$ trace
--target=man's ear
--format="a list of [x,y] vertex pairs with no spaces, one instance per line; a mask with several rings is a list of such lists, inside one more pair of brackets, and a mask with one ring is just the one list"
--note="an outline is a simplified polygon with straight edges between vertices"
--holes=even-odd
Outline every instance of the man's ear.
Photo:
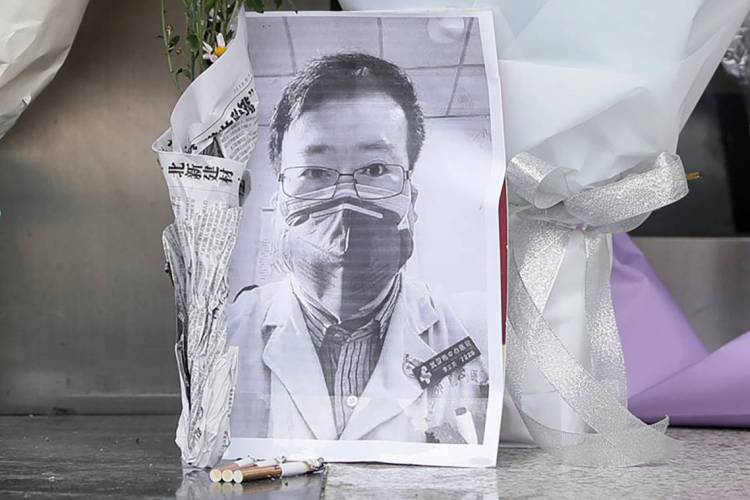
[[416,204],[418,197],[418,189],[414,185],[410,183],[411,195],[411,201],[408,214],[409,221],[412,226],[418,219],[418,215],[416,211]]

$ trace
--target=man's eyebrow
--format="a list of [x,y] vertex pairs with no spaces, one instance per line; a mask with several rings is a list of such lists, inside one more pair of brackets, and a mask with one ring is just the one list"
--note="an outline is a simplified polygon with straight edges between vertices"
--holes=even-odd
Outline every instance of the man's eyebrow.
[[396,148],[389,142],[385,140],[377,140],[379,141],[361,143],[358,145],[358,149],[368,151],[392,151]]
[[308,154],[320,154],[330,152],[333,148],[327,144],[322,143],[320,144],[310,144],[304,147],[303,153]]

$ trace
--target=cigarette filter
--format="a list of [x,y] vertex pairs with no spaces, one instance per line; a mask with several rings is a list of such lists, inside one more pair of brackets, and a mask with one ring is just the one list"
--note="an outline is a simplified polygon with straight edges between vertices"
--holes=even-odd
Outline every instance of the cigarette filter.
[[[209,474],[211,481],[218,482],[222,480],[227,481],[231,481],[231,471],[243,467],[249,466],[255,463],[256,459],[252,457],[248,457],[239,459],[229,464],[212,469]],[[225,471],[230,471],[229,474],[225,474]]]
[[455,410],[456,419],[458,432],[467,444],[478,444],[478,438],[472,414],[465,407],[460,407]]

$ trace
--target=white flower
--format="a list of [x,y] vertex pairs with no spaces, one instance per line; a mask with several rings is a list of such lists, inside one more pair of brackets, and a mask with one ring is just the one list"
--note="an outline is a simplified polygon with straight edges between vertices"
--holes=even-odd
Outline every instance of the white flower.
[[224,54],[227,50],[225,40],[222,34],[218,32],[216,39],[216,48],[212,47],[211,45],[204,41],[203,44],[203,59],[208,60],[213,64],[220,56]]

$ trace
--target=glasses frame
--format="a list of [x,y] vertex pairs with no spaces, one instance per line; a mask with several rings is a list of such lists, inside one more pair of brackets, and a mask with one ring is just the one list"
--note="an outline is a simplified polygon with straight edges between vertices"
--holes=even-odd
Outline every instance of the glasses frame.
[[[295,199],[313,201],[325,201],[333,199],[335,196],[342,177],[351,177],[353,187],[358,198],[365,200],[380,200],[392,198],[402,193],[407,181],[411,180],[412,169],[399,164],[380,162],[373,162],[373,163],[359,167],[349,174],[343,173],[334,168],[314,165],[302,166],[288,167],[281,171],[278,176],[278,181],[280,182],[282,191],[285,195]],[[284,172],[295,169],[307,169],[314,168],[337,173],[336,181],[330,186],[334,188],[330,196],[326,198],[314,197],[308,197],[290,194],[286,190],[284,184]],[[356,173],[370,167],[375,164],[382,164],[388,167],[397,167],[401,169],[403,173],[401,185],[398,191],[391,195],[377,198],[361,198],[355,177]]]

